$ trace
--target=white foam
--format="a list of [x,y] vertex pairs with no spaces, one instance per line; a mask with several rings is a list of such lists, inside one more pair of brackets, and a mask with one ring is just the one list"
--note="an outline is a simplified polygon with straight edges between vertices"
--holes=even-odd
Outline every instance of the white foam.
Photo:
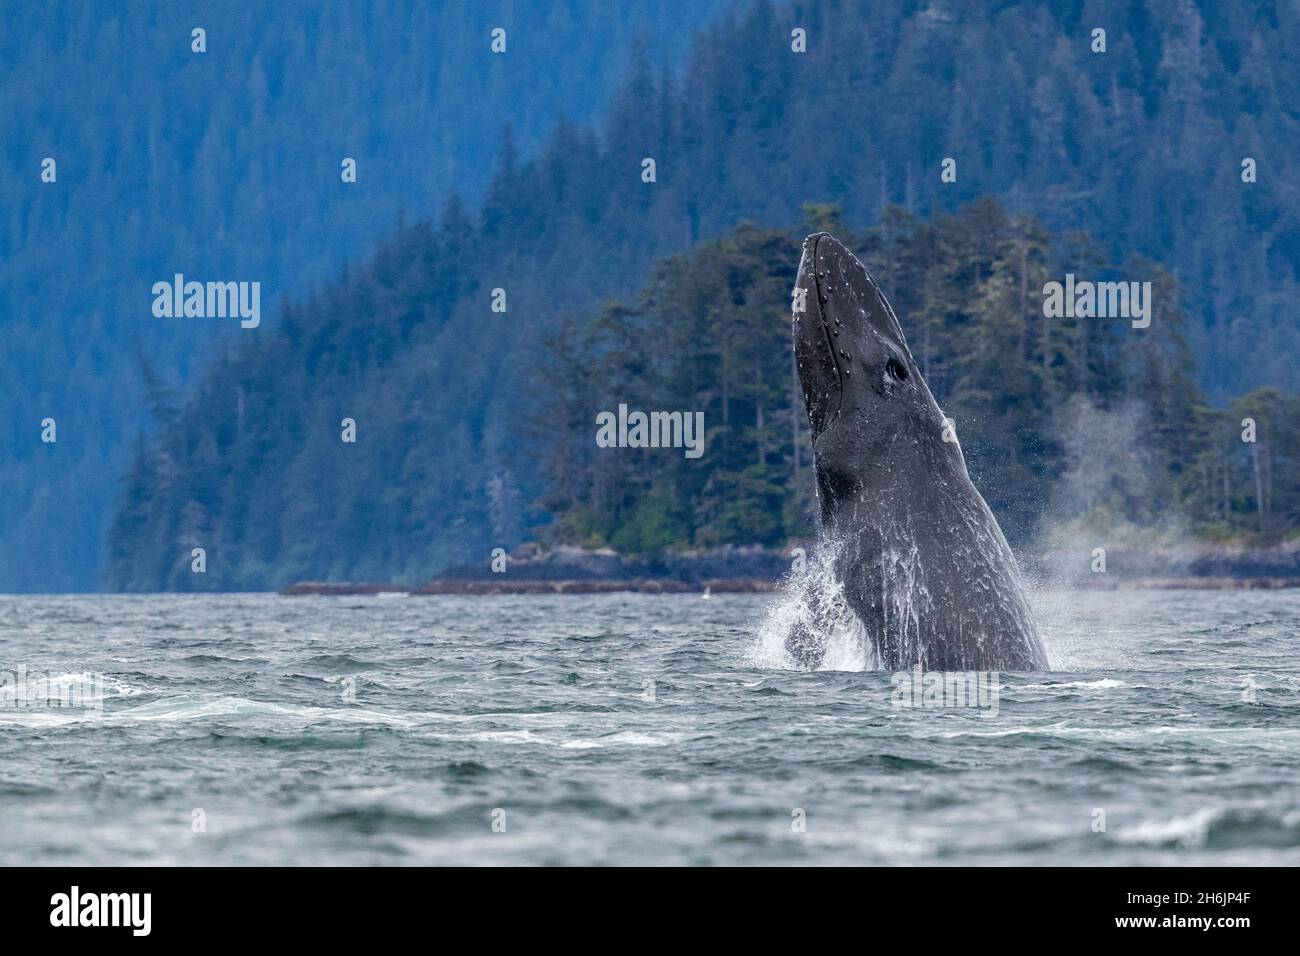
[[1211,824],[1220,816],[1221,811],[1208,809],[1162,821],[1157,820],[1140,822],[1115,828],[1112,837],[1120,843],[1158,846],[1173,843],[1190,848],[1203,847],[1207,841]]
[[816,670],[829,671],[860,671],[876,669],[874,653],[861,623],[845,604],[842,586],[833,571],[837,547],[822,545],[801,569],[793,570],[784,583],[778,601],[769,608],[759,626],[758,633],[746,656],[748,665],[760,669],[803,669],[786,648],[787,637],[800,626],[811,634],[824,635],[825,652]]
[[1022,684],[1019,689],[1044,689],[1048,690],[1078,688],[1083,689],[1107,690],[1126,686],[1124,681],[1110,678],[1103,678],[1090,681],[1078,681],[1044,684]]
[[[138,694],[138,690],[111,676],[86,672],[70,672],[52,675],[34,671],[27,676],[27,684],[47,688],[55,694],[76,689],[88,690],[97,689],[105,698],[132,696]],[[18,687],[12,683],[7,683],[0,687],[0,703],[7,703],[14,700],[18,693]]]

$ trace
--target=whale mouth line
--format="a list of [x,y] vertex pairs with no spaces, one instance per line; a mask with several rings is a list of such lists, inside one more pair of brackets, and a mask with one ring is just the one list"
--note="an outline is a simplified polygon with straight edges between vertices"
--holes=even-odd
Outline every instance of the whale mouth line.
[[[818,316],[830,358],[835,367],[838,389],[838,399],[833,414],[826,418],[822,431],[838,418],[843,406],[845,390],[845,374],[835,347],[833,335],[827,319],[827,312],[823,305],[823,280],[818,267],[818,245],[823,239],[831,237],[826,233],[821,233],[814,237],[811,251],[812,255],[812,275]],[[825,294],[825,301],[829,303],[829,294]]]

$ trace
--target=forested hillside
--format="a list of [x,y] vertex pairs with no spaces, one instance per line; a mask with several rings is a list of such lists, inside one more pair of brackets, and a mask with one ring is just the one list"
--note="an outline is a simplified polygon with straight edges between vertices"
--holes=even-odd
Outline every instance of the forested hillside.
[[[517,149],[533,155],[560,114],[587,122],[597,117],[626,72],[629,53],[640,39],[651,61],[679,64],[693,27],[708,19],[724,0],[652,0],[630,4],[571,2],[532,4],[493,0],[331,0],[307,3],[165,0],[75,4],[3,0],[0,17],[0,487],[0,591],[92,589],[102,568],[104,538],[130,450],[148,419],[144,362],[168,385],[191,385],[229,327],[216,319],[158,320],[150,313],[150,285],[179,271],[199,280],[261,281],[267,319],[281,296],[298,296],[334,276],[344,260],[367,258],[403,211],[427,216],[453,189],[477,202],[490,175],[503,127],[511,124]],[[41,444],[41,422],[48,415],[58,422],[57,445]],[[492,54],[490,30],[506,28],[506,53]],[[357,160],[356,183],[341,182],[343,158]],[[193,53],[191,30],[206,29],[206,53]],[[56,160],[54,183],[41,181],[44,158]]]
[[[1295,390],[1299,332],[1294,305],[1300,268],[1300,199],[1296,177],[1300,80],[1290,53],[1300,22],[1295,4],[1216,5],[1170,0],[1139,4],[959,4],[818,0],[791,8],[760,1],[741,5],[698,35],[683,71],[661,69],[653,57],[635,59],[598,125],[560,121],[540,151],[504,145],[484,198],[393,238],[375,264],[400,263],[400,278],[365,269],[263,324],[255,345],[219,362],[186,397],[175,430],[142,447],[120,528],[115,538],[111,583],[122,587],[194,586],[173,571],[195,528],[212,537],[243,510],[305,508],[324,516],[304,540],[261,529],[256,561],[244,553],[203,585],[266,585],[291,577],[421,577],[446,561],[478,555],[483,539],[509,537],[538,517],[529,506],[549,491],[516,428],[546,396],[525,383],[564,316],[588,322],[604,298],[632,296],[657,260],[728,233],[743,219],[786,231],[799,222],[805,202],[840,204],[845,221],[860,229],[876,222],[891,203],[933,222],[983,196],[994,196],[1013,214],[1030,213],[1063,243],[1056,270],[1137,280],[1154,261],[1178,277],[1196,379],[1215,403],[1266,385]],[[339,405],[400,402],[371,409],[371,423],[407,416],[366,455],[385,456],[361,469],[373,484],[341,515],[330,482],[363,480],[311,445],[326,420],[338,441]],[[217,443],[221,486],[245,500],[230,506],[193,467],[205,417],[221,424],[221,436],[250,431],[267,455],[243,467]],[[301,400],[249,403],[252,386],[283,374],[294,389],[312,389]],[[416,535],[406,547],[386,536],[416,499]],[[404,182],[388,182],[419,210],[428,200]],[[490,311],[491,289],[508,289],[508,313]],[[791,29],[807,30],[807,53],[791,51]],[[1093,27],[1106,29],[1106,52],[1093,52]],[[1242,159],[1254,159],[1258,180],[1243,182]],[[955,159],[955,182],[941,180],[942,160]],[[1029,487],[991,474],[988,486]],[[1008,470],[1038,468],[1028,459],[1004,463]],[[1075,231],[1093,235],[1091,244],[1068,244]],[[646,158],[655,160],[655,180],[643,181]],[[351,343],[348,355],[326,354],[339,341]],[[1186,459],[1177,468],[1197,470],[1212,464]],[[998,392],[982,397],[991,415]]]
[[[543,341],[489,310],[462,211],[453,205],[437,230],[424,223],[399,233],[364,270],[287,315],[273,349],[244,349],[222,359],[179,415],[160,396],[161,440],[139,449],[112,539],[113,587],[251,589],[306,579],[395,579],[415,585],[448,563],[479,561],[527,536],[643,554],[728,544],[780,544],[814,531],[806,414],[791,359],[788,304],[803,231],[828,227],[849,238],[837,207],[813,206],[796,232],[747,226],[661,263],[636,298],[560,318]],[[972,472],[1014,543],[1070,525],[1118,542],[1135,534],[1276,537],[1300,528],[1300,400],[1261,389],[1222,412],[1209,409],[1194,378],[1177,281],[1149,260],[1126,261],[1121,274],[1152,283],[1156,309],[1146,330],[1123,318],[1047,318],[1043,285],[1094,243],[1086,235],[1054,236],[1030,216],[1011,216],[988,199],[926,223],[896,206],[855,242],[890,296],[929,384],[958,429]],[[622,405],[634,409],[704,413],[704,452],[696,458],[677,448],[597,448],[595,415]],[[452,378],[486,402],[475,410],[428,383]],[[1242,442],[1241,416],[1257,419],[1257,443]],[[194,546],[208,552],[206,573],[190,573]],[[458,316],[449,302],[479,303]],[[504,345],[518,333],[528,340],[524,348]],[[356,442],[345,441],[349,418],[356,424]]]

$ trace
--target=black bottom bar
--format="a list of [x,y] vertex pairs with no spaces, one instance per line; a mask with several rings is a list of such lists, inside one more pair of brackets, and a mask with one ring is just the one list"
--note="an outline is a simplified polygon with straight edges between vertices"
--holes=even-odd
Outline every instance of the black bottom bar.
[[706,937],[763,939],[769,931],[855,926],[878,940],[902,937],[943,946],[1016,938],[1029,930],[1072,941],[1103,937],[1184,944],[1193,938],[1224,947],[1242,942],[1243,934],[1283,932],[1296,918],[1289,905],[1295,872],[1283,869],[1083,869],[717,870],[255,869],[32,868],[8,872],[0,908],[9,944],[34,936],[50,942],[74,933],[79,944],[103,940],[223,943],[271,942],[375,945],[394,934],[474,930],[483,944],[507,934],[558,943],[568,939],[684,939],[661,935],[666,928],[681,926]]

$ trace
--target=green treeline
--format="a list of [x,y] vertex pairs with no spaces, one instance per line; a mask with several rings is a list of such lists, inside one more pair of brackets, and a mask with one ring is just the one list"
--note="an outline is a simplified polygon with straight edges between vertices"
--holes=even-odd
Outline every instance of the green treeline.
[[[1030,216],[1008,214],[992,201],[983,201],[925,223],[896,206],[888,209],[880,225],[855,238],[863,258],[892,301],[929,384],[958,430],[973,476],[1014,542],[1026,543],[1050,521],[1096,532],[1188,532],[1217,537],[1253,532],[1269,538],[1300,526],[1300,475],[1294,457],[1300,435],[1300,402],[1262,388],[1215,412],[1203,400],[1183,337],[1185,320],[1175,279],[1155,264],[1134,258],[1117,269],[1085,234],[1054,236]],[[541,502],[554,521],[547,534],[554,540],[642,553],[750,541],[776,545],[813,531],[807,422],[792,363],[788,300],[801,247],[793,234],[744,225],[724,238],[663,262],[635,301],[605,305],[595,322],[564,322],[537,377],[537,391],[550,397],[532,421],[536,452],[549,486]],[[1136,330],[1126,318],[1045,318],[1042,289],[1084,262],[1094,277],[1152,282],[1153,312],[1150,328]],[[622,403],[633,409],[704,411],[707,433],[706,454],[692,461],[679,450],[596,448],[594,414]],[[809,206],[808,231],[823,227],[845,236],[837,209]],[[1256,442],[1242,442],[1242,418],[1255,418]]]

